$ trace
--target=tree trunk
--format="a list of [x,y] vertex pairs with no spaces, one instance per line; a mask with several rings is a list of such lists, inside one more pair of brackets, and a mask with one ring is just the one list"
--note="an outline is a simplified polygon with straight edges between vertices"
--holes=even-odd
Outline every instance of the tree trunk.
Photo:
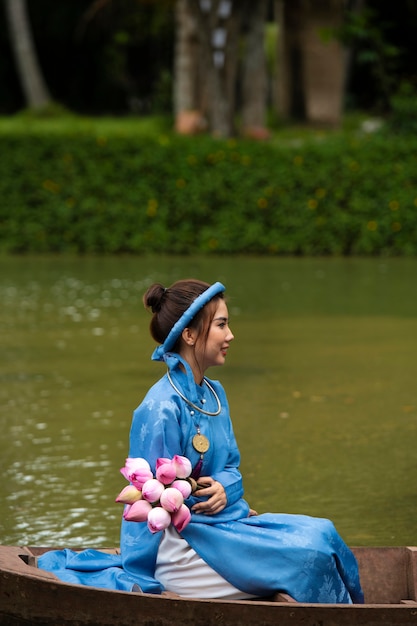
[[185,134],[194,134],[204,128],[204,120],[201,110],[201,97],[198,91],[199,46],[197,22],[189,7],[187,0],[177,0],[175,13],[176,19],[176,38],[174,68],[174,104],[175,126],[178,133]]
[[27,11],[26,0],[5,0],[5,5],[9,26],[11,43],[12,45],[20,80],[28,107],[35,109],[43,108],[51,102],[51,98],[43,78],[41,70],[38,62],[29,22]]
[[342,115],[346,65],[345,60],[345,54],[341,43],[332,35],[326,39],[324,33],[331,33],[342,25],[344,0],[323,0],[314,3],[314,8],[310,7],[308,18],[303,37],[304,80],[306,99],[306,115],[309,122],[336,126],[340,124]]
[[304,20],[300,5],[303,0],[276,0],[274,4],[275,12],[275,18],[278,22],[279,31],[278,40],[278,66],[276,92],[276,98],[278,113],[285,118],[295,117],[305,119],[305,102],[303,84],[303,67],[301,50],[302,30]]
[[249,14],[247,27],[245,53],[243,61],[242,112],[242,125],[244,134],[260,138],[267,136],[266,125],[267,74],[266,69],[265,46],[265,24],[268,5],[267,0],[258,0],[253,5]]
[[221,137],[228,137],[234,134],[235,93],[238,53],[238,39],[241,24],[242,6],[237,0],[202,0],[198,2],[194,0],[187,0],[190,8],[193,12],[198,23],[200,42],[200,76],[203,83],[205,105],[207,112],[210,131],[215,135]]
[[280,26],[280,71],[278,79],[278,110],[285,117],[295,116],[313,123],[336,125],[340,123],[342,113],[346,66],[343,48],[338,40],[331,33],[342,24],[345,0],[282,0],[277,0],[275,4]]

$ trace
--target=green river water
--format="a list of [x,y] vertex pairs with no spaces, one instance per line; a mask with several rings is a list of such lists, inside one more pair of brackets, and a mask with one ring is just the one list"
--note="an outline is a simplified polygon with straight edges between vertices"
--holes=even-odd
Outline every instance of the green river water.
[[149,316],[140,302],[147,285],[156,280],[169,284],[179,278],[194,276],[212,282],[219,280],[226,284],[232,332],[236,335],[223,368],[209,370],[208,376],[220,379],[227,390],[235,431],[240,446],[247,501],[256,510],[306,514],[331,518],[349,545],[417,545],[417,259],[345,259],[187,258],[163,257],[147,258],[0,258],[0,321],[1,333],[0,380],[1,543],[75,547],[117,546],[122,508],[113,499],[126,483],[119,471],[126,458],[131,415],[150,385],[164,372],[164,366],[149,359],[154,346],[148,331]]

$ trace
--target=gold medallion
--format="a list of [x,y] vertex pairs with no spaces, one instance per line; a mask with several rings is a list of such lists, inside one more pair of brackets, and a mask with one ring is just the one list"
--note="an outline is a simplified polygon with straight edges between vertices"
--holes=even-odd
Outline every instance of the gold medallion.
[[202,454],[208,451],[210,444],[209,439],[205,436],[199,433],[193,436],[192,443],[193,446],[196,451]]

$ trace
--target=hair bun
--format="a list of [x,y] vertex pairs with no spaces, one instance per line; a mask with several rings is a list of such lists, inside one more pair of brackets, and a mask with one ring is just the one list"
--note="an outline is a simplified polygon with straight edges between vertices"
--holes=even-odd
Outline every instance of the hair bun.
[[162,302],[163,297],[166,291],[162,284],[156,283],[150,287],[145,294],[144,301],[146,308],[150,308],[153,313],[157,313],[161,310]]

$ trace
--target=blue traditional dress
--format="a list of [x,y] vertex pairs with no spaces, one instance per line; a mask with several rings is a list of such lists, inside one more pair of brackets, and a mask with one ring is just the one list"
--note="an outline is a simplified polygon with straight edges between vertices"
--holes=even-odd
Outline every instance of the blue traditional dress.
[[[157,457],[171,458],[176,454],[188,457],[195,468],[202,459],[201,476],[210,476],[224,486],[228,505],[216,515],[192,514],[191,521],[180,534],[185,544],[231,587],[247,596],[265,597],[277,591],[286,592],[300,602],[329,603],[362,603],[363,599],[356,560],[329,520],[299,515],[265,513],[249,517],[249,506],[243,498],[242,478],[239,470],[240,456],[233,430],[224,389],[218,381],[208,380],[220,400],[221,410],[216,416],[202,413],[194,407],[200,407],[211,414],[216,412],[217,400],[207,384],[196,385],[190,366],[175,353],[164,354],[172,383],[166,374],[150,389],[140,406],[135,410],[131,429],[129,457],[146,458],[154,472]],[[164,546],[163,533],[151,534],[145,522],[131,522],[123,520],[121,532],[121,556],[100,555],[94,550],[78,555],[69,550],[58,553],[46,553],[40,560],[40,567],[54,571],[62,580],[119,589],[132,589],[138,586],[145,592],[160,593],[165,589],[156,576],[161,559],[160,546]],[[198,430],[210,441],[209,449],[202,455],[194,449],[192,441]],[[192,495],[185,503],[190,507],[198,500]],[[180,394],[192,402],[194,408],[182,398]],[[177,532],[170,527],[170,535]]]

